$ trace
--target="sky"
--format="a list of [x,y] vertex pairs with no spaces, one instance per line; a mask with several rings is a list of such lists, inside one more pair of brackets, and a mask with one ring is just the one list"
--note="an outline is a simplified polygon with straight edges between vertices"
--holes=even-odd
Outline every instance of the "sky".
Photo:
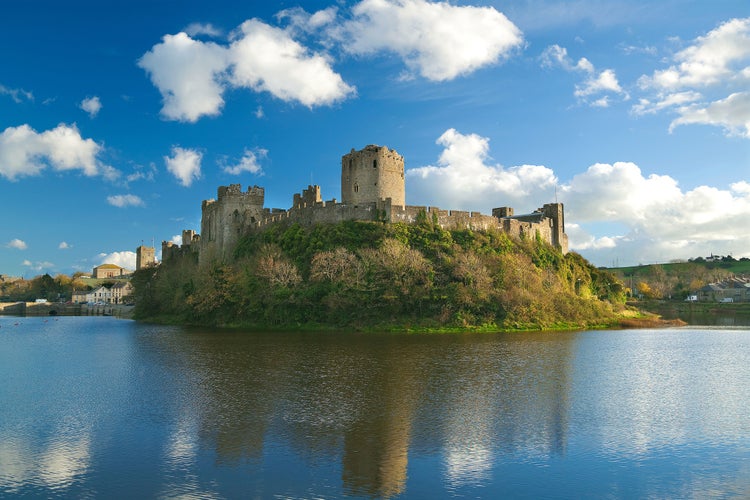
[[200,231],[201,201],[215,197],[219,185],[264,186],[267,208],[290,208],[293,195],[311,184],[320,184],[323,200],[340,199],[340,156],[370,144],[392,147],[406,159],[406,204],[491,213],[492,207],[513,206],[517,215],[556,201],[564,203],[569,247],[597,266],[618,267],[717,255],[750,258],[750,3],[745,0],[478,0],[441,2],[421,0],[301,1],[97,0],[11,0],[0,6],[0,274],[30,278],[43,273],[70,274],[110,262],[133,270],[138,245],[156,246],[179,237],[183,228]]

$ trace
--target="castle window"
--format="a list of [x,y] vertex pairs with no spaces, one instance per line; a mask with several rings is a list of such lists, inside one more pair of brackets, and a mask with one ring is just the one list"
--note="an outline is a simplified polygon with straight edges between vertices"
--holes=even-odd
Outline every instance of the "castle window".
[[377,168],[377,160],[375,160],[377,159],[373,160],[373,168]]
[[351,169],[353,165],[353,161],[350,157],[349,162],[349,168]]
[[357,193],[358,193],[358,184],[355,183],[354,186],[354,192]]

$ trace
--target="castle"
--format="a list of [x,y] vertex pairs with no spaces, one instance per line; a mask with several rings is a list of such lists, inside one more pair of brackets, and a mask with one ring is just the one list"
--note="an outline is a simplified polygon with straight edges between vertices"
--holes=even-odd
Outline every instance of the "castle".
[[201,263],[228,257],[239,239],[250,231],[281,222],[296,223],[307,226],[323,223],[334,223],[347,220],[414,223],[422,213],[445,229],[501,230],[516,238],[539,236],[563,253],[568,252],[568,242],[564,227],[563,203],[550,203],[529,214],[515,215],[511,206],[492,209],[492,216],[477,212],[442,210],[436,207],[410,206],[405,204],[404,158],[395,151],[383,146],[369,145],[359,151],[352,150],[341,158],[341,200],[322,201],[320,186],[314,185],[295,195],[290,209],[270,209],[264,207],[264,188],[256,186],[250,187],[244,193],[239,184],[218,187],[218,199],[203,200],[202,207],[201,234],[191,230],[182,231],[182,246],[164,241],[162,245],[162,260],[167,260],[180,252],[197,252]]

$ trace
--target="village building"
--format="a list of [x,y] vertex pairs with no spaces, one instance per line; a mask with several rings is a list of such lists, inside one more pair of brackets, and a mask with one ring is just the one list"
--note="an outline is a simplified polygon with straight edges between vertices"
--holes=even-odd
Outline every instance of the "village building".
[[93,290],[86,293],[86,303],[93,304],[102,304],[111,303],[112,295],[110,289],[104,286],[99,286]]
[[734,277],[718,282],[708,284],[698,290],[697,297],[698,301],[707,302],[750,302],[750,279],[742,277]]
[[134,288],[132,284],[128,281],[119,281],[110,288],[102,285],[90,291],[72,291],[71,302],[75,304],[123,304],[131,301],[127,298],[133,294]]
[[133,292],[134,288],[130,281],[123,281],[115,283],[110,289],[111,295],[110,303],[114,304],[122,304],[128,302],[128,298]]
[[96,279],[108,278],[112,278],[124,276],[130,274],[130,271],[123,268],[114,264],[105,263],[99,266],[93,268],[92,277]]

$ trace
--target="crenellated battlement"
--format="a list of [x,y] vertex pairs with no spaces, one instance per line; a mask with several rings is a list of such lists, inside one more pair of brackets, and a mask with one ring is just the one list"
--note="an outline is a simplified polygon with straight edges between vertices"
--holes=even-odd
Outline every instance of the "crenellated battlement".
[[[253,186],[243,192],[239,183],[218,187],[216,200],[203,200],[202,205],[201,236],[192,231],[183,231],[183,248],[198,249],[200,262],[227,258],[239,239],[248,232],[261,229],[277,223],[298,223],[304,226],[354,220],[413,224],[424,214],[445,229],[501,230],[516,238],[532,237],[537,235],[564,253],[568,252],[568,240],[564,228],[564,209],[561,203],[546,204],[530,214],[514,215],[514,208],[505,206],[492,209],[492,215],[460,210],[446,210],[430,206],[409,206],[405,204],[404,158],[395,151],[384,146],[369,145],[359,151],[353,150],[341,158],[341,203],[336,200],[322,201],[320,185],[310,185],[300,193],[294,193],[290,209],[271,209],[263,207],[265,191],[263,187]],[[180,247],[163,241],[163,255],[172,255]]]

